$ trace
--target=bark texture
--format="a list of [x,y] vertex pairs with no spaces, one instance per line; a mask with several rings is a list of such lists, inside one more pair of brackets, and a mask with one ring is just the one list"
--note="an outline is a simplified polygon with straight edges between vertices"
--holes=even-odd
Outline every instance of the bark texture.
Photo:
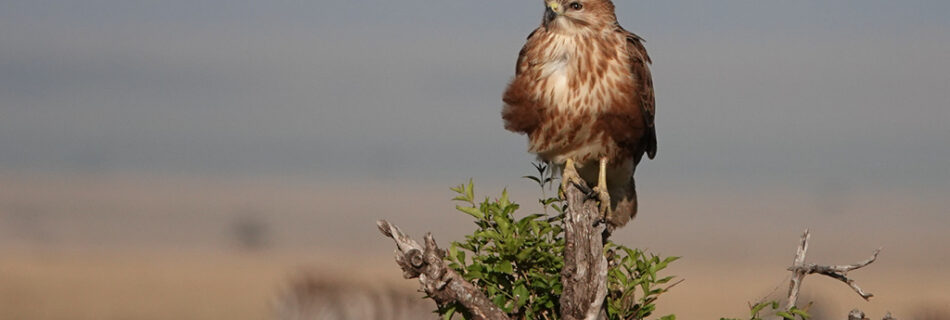
[[[865,291],[852,279],[847,276],[850,271],[862,268],[875,262],[881,250],[880,247],[874,251],[871,257],[863,261],[857,263],[846,265],[828,265],[806,264],[805,260],[808,248],[808,243],[810,239],[810,233],[807,229],[802,236],[792,266],[787,269],[792,272],[786,308],[786,310],[796,306],[797,301],[802,283],[805,277],[810,274],[821,274],[838,280],[843,282],[853,289],[856,293],[864,299],[869,300],[874,295]],[[862,319],[864,316],[860,310],[855,309],[849,315],[849,319]],[[892,319],[889,313],[886,318]]]
[[[606,318],[605,300],[607,292],[607,261],[604,255],[604,245],[607,236],[606,225],[600,212],[598,202],[587,187],[569,184],[564,192],[568,204],[564,223],[565,233],[564,268],[561,274],[561,280],[564,289],[560,301],[562,318],[566,320],[594,320]],[[439,248],[430,233],[425,236],[424,246],[407,236],[396,226],[380,219],[377,224],[381,232],[386,236],[393,239],[396,245],[395,258],[406,279],[418,278],[425,293],[440,305],[458,302],[476,319],[500,320],[509,318],[503,311],[486,298],[484,294],[444,262],[445,251]]]
[[607,318],[604,304],[607,292],[606,284],[607,280],[607,261],[604,255],[604,247],[606,226],[600,213],[597,201],[588,197],[591,193],[572,183],[567,185],[564,191],[568,205],[564,222],[565,232],[564,267],[561,274],[561,281],[563,285],[563,292],[560,298],[562,318],[566,320],[576,320],[581,319],[590,320]]
[[396,261],[403,271],[404,278],[418,278],[422,288],[428,296],[441,306],[453,302],[459,302],[474,319],[498,320],[509,319],[506,313],[489,301],[481,291],[473,285],[465,280],[454,270],[448,267],[443,259],[446,255],[445,251],[439,248],[431,234],[425,236],[425,246],[421,245],[402,232],[397,226],[391,224],[384,220],[379,220],[377,224],[381,232],[386,236],[393,239],[397,247],[395,254]]

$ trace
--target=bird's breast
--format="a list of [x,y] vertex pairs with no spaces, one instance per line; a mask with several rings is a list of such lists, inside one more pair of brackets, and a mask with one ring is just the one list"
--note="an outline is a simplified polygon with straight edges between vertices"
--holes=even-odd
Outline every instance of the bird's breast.
[[615,46],[610,46],[610,42],[588,37],[553,35],[548,40],[548,45],[544,46],[535,58],[538,78],[535,84],[535,96],[546,108],[568,113],[585,112],[599,113],[610,106],[612,93],[611,87],[619,82],[631,79],[627,66],[620,58],[620,54]]
[[541,158],[559,163],[568,158],[582,161],[615,154],[619,150],[616,144],[598,123],[604,114],[616,107],[629,93],[620,94],[617,89],[623,87],[624,81],[633,81],[621,46],[611,40],[552,35],[531,60],[534,71],[525,74],[534,74],[533,90],[535,101],[541,102],[537,106],[542,108],[540,125],[529,135],[530,151],[538,154]]

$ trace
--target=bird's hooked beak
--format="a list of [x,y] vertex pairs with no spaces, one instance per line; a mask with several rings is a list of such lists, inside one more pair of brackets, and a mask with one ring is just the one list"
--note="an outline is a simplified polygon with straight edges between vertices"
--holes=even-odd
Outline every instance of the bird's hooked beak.
[[563,9],[558,2],[554,1],[546,1],[546,7],[544,17],[544,24],[547,25],[552,21],[559,15],[563,13]]

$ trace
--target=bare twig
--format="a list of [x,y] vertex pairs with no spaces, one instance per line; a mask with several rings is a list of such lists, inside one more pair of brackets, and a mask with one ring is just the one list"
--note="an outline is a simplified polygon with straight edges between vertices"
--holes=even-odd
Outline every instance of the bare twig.
[[796,305],[799,291],[803,280],[806,275],[817,273],[839,280],[847,284],[859,295],[865,300],[869,300],[874,295],[861,289],[854,280],[847,277],[848,272],[854,270],[864,267],[874,262],[877,258],[881,250],[880,248],[876,249],[871,257],[864,261],[849,265],[837,265],[827,266],[812,264],[805,264],[804,261],[808,246],[808,241],[810,237],[810,233],[806,230],[802,237],[802,239],[797,251],[795,259],[792,266],[787,269],[793,273],[791,281],[786,309],[790,309]]
[[[848,320],[870,320],[870,319],[866,317],[864,312],[858,309],[853,309],[849,314],[848,316]],[[887,312],[883,318],[881,319],[884,320],[896,320],[896,318],[894,318],[890,312]]]
[[[790,281],[790,286],[788,296],[786,308],[787,311],[796,305],[802,281],[806,275],[806,273],[795,270],[791,270],[793,274]],[[796,252],[796,255],[791,268],[803,267],[808,247],[808,241],[810,238],[810,233],[806,228]]]
[[560,300],[561,304],[561,314],[564,320],[574,320],[583,319],[588,320],[603,319],[607,316],[604,304],[607,292],[606,284],[607,272],[607,261],[604,255],[604,248],[606,224],[602,222],[598,204],[596,200],[591,197],[571,182],[564,191],[568,206],[566,211],[564,224],[565,230],[564,266],[562,270],[561,279],[563,290]]
[[431,234],[426,234],[424,247],[406,235],[396,226],[391,224],[384,220],[378,220],[377,224],[380,230],[384,235],[393,239],[396,244],[395,258],[407,279],[418,278],[425,293],[440,305],[458,302],[476,319],[495,320],[510,319],[503,311],[486,298],[484,294],[473,285],[465,280],[454,270],[448,267],[444,262],[445,252],[439,248]]
[[848,320],[867,320],[869,319],[865,317],[864,311],[863,313],[862,311],[857,309],[853,309],[849,314],[848,316]]
[[870,299],[873,295],[873,294],[866,292],[858,286],[854,280],[847,277],[849,271],[861,268],[875,261],[881,249],[876,249],[873,254],[872,257],[867,260],[851,265],[845,265],[823,266],[811,264],[799,269],[810,274],[816,273],[828,276],[839,280],[847,284],[859,295],[866,300]]

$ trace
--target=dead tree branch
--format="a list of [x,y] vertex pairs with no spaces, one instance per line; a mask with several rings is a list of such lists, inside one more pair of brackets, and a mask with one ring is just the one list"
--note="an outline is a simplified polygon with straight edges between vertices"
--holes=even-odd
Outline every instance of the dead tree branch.
[[803,279],[806,275],[818,273],[841,281],[847,284],[859,295],[865,300],[869,300],[874,295],[861,289],[854,280],[847,277],[848,272],[854,270],[864,267],[874,262],[877,258],[881,250],[880,248],[876,249],[871,257],[864,261],[849,265],[835,265],[827,266],[804,263],[810,237],[810,233],[807,229],[803,235],[794,260],[792,266],[787,269],[793,273],[791,281],[786,309],[790,309],[795,306]]
[[[563,290],[560,300],[562,317],[566,320],[597,320],[606,318],[605,302],[607,293],[607,262],[604,251],[606,225],[602,220],[597,200],[589,196],[591,192],[586,187],[569,184],[564,193],[568,205],[565,213],[564,228],[565,232],[564,265],[561,274]],[[445,251],[439,248],[431,234],[426,234],[424,247],[410,238],[397,227],[381,219],[377,223],[381,232],[396,242],[395,259],[407,279],[418,278],[424,291],[440,305],[458,302],[476,319],[499,320],[509,318],[502,310],[489,301],[483,293],[454,270],[448,267],[444,261]]]
[[[807,274],[792,269],[793,275],[790,281],[790,285],[787,302],[786,310],[790,309],[796,305],[802,282],[804,278]],[[806,230],[797,249],[796,255],[791,268],[789,269],[798,268],[804,266],[804,262],[808,247],[808,241],[810,238],[810,232]]]
[[464,280],[460,274],[446,265],[443,259],[446,255],[444,250],[439,248],[431,234],[425,235],[425,248],[402,232],[397,226],[391,224],[384,220],[378,220],[377,224],[381,232],[386,236],[393,239],[396,244],[395,259],[403,271],[404,277],[408,279],[417,278],[426,294],[440,305],[456,302],[460,303],[475,319],[496,320],[510,319],[505,312],[489,301],[481,291],[470,283]]
[[[864,312],[858,309],[854,309],[849,313],[848,318],[848,320],[870,320],[870,319],[866,317]],[[895,319],[889,311],[882,319],[883,320],[896,320],[896,317]]]
[[870,319],[866,318],[864,312],[858,309],[854,309],[849,313],[848,317],[848,320],[868,320]]
[[607,292],[607,261],[604,255],[605,230],[606,226],[602,221],[597,201],[571,182],[564,191],[568,205],[565,215],[564,225],[565,231],[564,266],[561,275],[561,281],[563,285],[563,292],[560,298],[562,318],[566,320],[577,320],[581,319],[590,320],[607,318],[604,303]]

